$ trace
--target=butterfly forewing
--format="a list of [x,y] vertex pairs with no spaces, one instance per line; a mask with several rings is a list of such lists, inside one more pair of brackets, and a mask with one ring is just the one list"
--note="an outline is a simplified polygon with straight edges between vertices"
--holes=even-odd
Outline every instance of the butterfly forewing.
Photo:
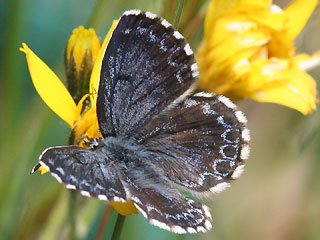
[[67,188],[80,190],[83,195],[92,196],[105,200],[119,199],[126,199],[126,195],[123,187],[115,168],[112,165],[110,161],[106,161],[106,156],[104,156],[99,152],[75,146],[67,146],[63,147],[55,147],[46,149],[40,157],[40,164],[46,166],[50,172],[59,182],[63,182]]
[[102,63],[98,93],[97,104],[97,115],[101,133],[104,137],[111,136],[124,136],[129,137],[138,129],[144,126],[152,117],[160,112],[171,103],[179,97],[188,90],[197,74],[197,66],[194,60],[192,51],[189,46],[178,32],[174,30],[168,22],[151,14],[142,12],[137,11],[127,11],[120,19],[117,26],[114,30],[107,46]]

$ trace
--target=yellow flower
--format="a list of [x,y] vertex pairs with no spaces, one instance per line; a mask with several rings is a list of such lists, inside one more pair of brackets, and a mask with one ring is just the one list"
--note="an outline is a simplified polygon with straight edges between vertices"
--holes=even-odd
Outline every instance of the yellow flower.
[[[81,66],[87,54],[87,49],[90,44],[91,56],[94,62],[90,79],[90,93],[83,96],[80,101],[76,104],[72,96],[62,82],[52,70],[24,43],[20,50],[26,54],[29,71],[34,85],[38,93],[42,99],[48,106],[54,112],[69,125],[74,134],[76,140],[81,140],[83,135],[92,138],[98,138],[98,128],[99,130],[96,113],[96,99],[95,94],[97,89],[99,76],[100,67],[102,60],[104,50],[111,34],[117,22],[115,20],[101,47],[97,40],[94,29],[86,30],[82,27],[75,29],[69,41],[66,51],[66,56],[67,60],[73,59],[76,71],[81,70]],[[128,215],[133,213],[137,214],[138,212],[131,200],[125,203],[110,201],[114,208],[122,215]],[[84,110],[83,108],[84,100],[90,95],[90,102]],[[48,171],[43,166],[39,168],[42,174]],[[85,147],[83,141],[79,141],[79,145]]]
[[316,108],[316,84],[313,78],[309,75],[305,71],[320,64],[320,52],[311,55],[295,53],[294,41],[303,28],[317,4],[317,0],[296,0],[283,10],[276,5],[272,5],[270,0],[257,1],[253,0],[211,0],[205,19],[205,35],[196,56],[200,72],[199,87],[203,89],[228,96],[234,99],[248,97],[258,101],[278,103],[295,109],[306,115]]

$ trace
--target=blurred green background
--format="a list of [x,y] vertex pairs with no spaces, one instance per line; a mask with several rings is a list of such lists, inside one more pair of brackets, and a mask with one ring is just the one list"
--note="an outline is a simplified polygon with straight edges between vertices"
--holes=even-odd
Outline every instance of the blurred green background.
[[[73,28],[90,22],[99,35],[103,39],[109,28],[113,19],[117,19],[123,11],[134,8],[151,11],[164,17],[168,16],[166,10],[170,1],[142,0],[131,1],[125,0],[111,0],[101,1],[100,10],[95,16],[92,12],[96,2],[87,0],[0,0],[0,156],[0,239],[68,239],[68,203],[69,191],[48,174],[40,175],[38,172],[30,176],[30,170],[38,161],[38,156],[46,147],[66,144],[69,133],[69,127],[52,112],[47,107],[37,94],[31,82],[24,54],[18,51],[22,42],[26,42],[32,50],[54,70],[61,79],[65,79],[63,64],[63,54],[66,43]],[[258,103],[248,100],[239,103],[241,108],[248,117],[252,138],[251,144],[252,152],[245,172],[239,180],[235,181],[230,189],[206,202],[212,208],[213,228],[210,232],[193,235],[176,235],[148,224],[141,214],[127,217],[121,239],[280,239],[320,239],[320,131],[319,110],[308,116],[303,116],[298,112],[278,105]],[[77,213],[77,234],[80,239],[94,239],[106,202],[81,197],[79,193]],[[297,41],[298,52],[311,53],[320,49],[320,11],[318,7]],[[116,213],[112,212],[105,234],[105,239],[109,239],[115,222]],[[320,84],[320,68],[310,72]],[[192,47],[196,48],[199,42],[197,36],[190,39]],[[283,8],[289,1],[274,1]],[[191,0],[184,2],[190,5]],[[206,4],[206,0],[199,3]]]

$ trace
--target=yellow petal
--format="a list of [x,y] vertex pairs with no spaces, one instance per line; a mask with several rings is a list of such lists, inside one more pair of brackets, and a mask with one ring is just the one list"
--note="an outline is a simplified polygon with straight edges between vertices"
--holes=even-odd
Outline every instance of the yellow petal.
[[95,97],[97,92],[100,75],[100,70],[102,62],[102,59],[104,55],[105,49],[110,38],[111,34],[116,26],[118,22],[118,20],[114,20],[110,29],[104,40],[104,41],[97,56],[96,60],[94,64],[90,79],[90,93],[96,93],[91,95],[91,102],[93,107],[95,104]]
[[[247,29],[248,31],[243,32],[240,34],[234,34],[232,33],[222,41],[218,40],[219,43],[215,43],[215,39],[213,38],[202,43],[196,55],[196,59],[198,63],[200,75],[198,82],[200,88],[206,91],[211,91],[220,94],[224,94],[229,88],[233,88],[234,82],[238,80],[240,76],[250,71],[250,59],[258,54],[262,55],[265,43],[268,43],[269,36],[263,32],[255,31],[251,31],[251,29]],[[222,30],[216,33],[220,33],[224,31]],[[238,25],[243,23],[237,22]],[[227,22],[225,26],[229,26]]]
[[23,47],[19,49],[26,54],[26,57],[30,74],[34,85],[38,93],[43,100],[48,106],[53,111],[62,119],[72,127],[75,120],[76,110],[76,105],[73,99],[68,91],[64,85],[52,70],[36,55],[33,52],[24,42],[22,45]]
[[124,202],[119,202],[111,201],[111,203],[114,209],[120,214],[124,216],[126,216],[132,214],[137,214],[138,212],[137,208],[136,208],[131,200],[130,201],[123,203]]
[[264,85],[261,89],[250,97],[256,100],[263,102],[271,102],[281,104],[297,110],[304,114],[308,114],[315,110],[316,106],[316,84],[313,78],[305,72],[298,70],[292,70],[284,72],[282,78],[276,80]]
[[[97,138],[99,130],[95,108],[88,108],[82,115],[79,119],[75,121],[74,128],[75,132],[75,140],[81,140],[83,136],[86,136],[90,138]],[[83,141],[81,141],[80,144],[81,147],[86,147],[83,145]]]
[[284,10],[284,14],[287,15],[288,19],[288,28],[287,35],[288,41],[291,41],[295,39],[302,30],[303,28],[306,24],[311,15],[318,3],[318,1],[316,0],[295,0]]
[[254,12],[258,10],[268,9],[271,3],[271,0],[258,0],[260,1],[254,0],[211,0],[208,7],[207,13],[205,19],[205,33],[207,38],[208,36],[206,35],[211,33],[210,32],[217,19],[218,18],[227,13],[227,14],[231,15],[237,12],[238,11],[244,12],[249,10],[250,8]]
[[[237,0],[241,3],[238,4],[246,5],[255,6],[261,8],[265,8],[265,9],[269,7],[271,5],[272,1],[273,0],[257,0],[259,1],[255,0],[240,0],[242,1]],[[233,0],[229,0],[231,1]]]
[[222,0],[224,1],[218,0],[211,0],[209,5],[208,8],[208,12],[210,12],[211,13],[206,15],[216,16],[220,15],[218,14],[224,13],[237,8],[240,7],[245,7],[245,8],[249,7],[253,7],[257,9],[268,9],[271,4],[272,1],[270,0]]
[[[249,97],[257,101],[277,103],[297,110],[306,115],[316,108],[316,84],[312,77],[297,67],[297,64],[288,60],[270,59],[265,60],[255,60],[250,64],[251,69],[249,73],[243,76],[237,81],[235,81],[232,87],[225,94],[232,98],[238,98]],[[299,60],[307,58],[305,56],[301,56]]]
[[298,69],[302,70],[307,71],[311,69],[320,65],[320,51],[318,51],[311,55],[305,54],[299,54],[294,57],[294,61]]
[[251,20],[262,25],[272,31],[281,31],[283,30],[285,26],[285,22],[286,18],[284,14],[282,13],[275,13],[267,11],[255,11],[253,8],[252,11],[249,13],[247,17]]
[[83,106],[84,102],[90,95],[91,94],[86,94],[83,96],[82,97],[78,103],[76,107],[76,113],[75,118],[78,119],[81,117],[81,113],[83,110]]

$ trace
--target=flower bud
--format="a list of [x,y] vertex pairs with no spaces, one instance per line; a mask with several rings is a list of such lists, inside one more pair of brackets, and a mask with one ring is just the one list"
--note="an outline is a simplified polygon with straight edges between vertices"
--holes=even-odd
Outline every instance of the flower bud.
[[91,72],[95,61],[101,46],[100,40],[97,36],[95,30],[91,28],[86,30],[83,26],[79,26],[78,28],[74,29],[69,39],[65,52],[65,63],[67,79],[67,86],[69,91],[76,103],[78,103],[83,95],[89,93],[89,85]]

